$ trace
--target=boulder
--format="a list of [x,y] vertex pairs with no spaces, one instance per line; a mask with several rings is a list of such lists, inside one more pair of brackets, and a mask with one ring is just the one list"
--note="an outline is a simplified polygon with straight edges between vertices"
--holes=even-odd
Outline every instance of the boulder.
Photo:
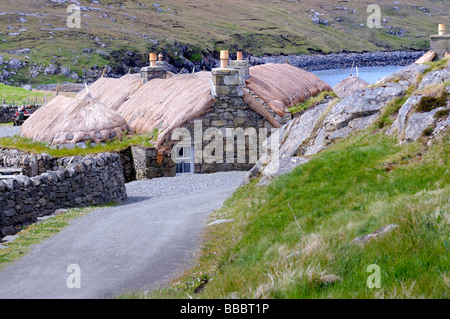
[[422,135],[425,130],[433,124],[436,120],[434,116],[439,110],[443,110],[446,108],[441,107],[431,110],[430,112],[422,113],[414,113],[409,120],[407,126],[405,130],[405,134],[404,141],[409,142],[415,141]]
[[324,120],[325,136],[326,143],[330,143],[336,139],[348,136],[352,131],[366,128],[375,121],[381,110],[386,104],[405,93],[404,87],[397,83],[388,83],[382,87],[368,88],[356,92],[334,105]]
[[397,139],[400,140],[404,134],[404,130],[406,126],[407,122],[407,116],[411,109],[421,101],[422,97],[421,95],[412,95],[403,105],[400,109],[398,113],[398,115],[396,119],[392,125],[385,134],[390,135],[397,131]]
[[419,75],[424,73],[430,66],[422,64],[412,63],[414,64],[409,65],[402,69],[389,75],[382,79],[379,83],[383,84],[391,82],[396,82],[402,85],[406,88],[416,83],[417,79]]
[[424,77],[418,87],[418,89],[422,89],[428,86],[438,84],[444,83],[450,80],[450,70],[447,68],[439,71],[435,71],[428,74]]

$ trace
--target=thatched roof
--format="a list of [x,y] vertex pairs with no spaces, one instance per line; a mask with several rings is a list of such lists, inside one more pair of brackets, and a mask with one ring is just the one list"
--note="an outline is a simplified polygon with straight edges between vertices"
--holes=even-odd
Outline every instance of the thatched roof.
[[[90,85],[88,89],[89,92],[93,97],[112,109],[117,110],[121,104],[122,104],[141,87],[141,83],[139,74],[128,74],[118,79],[102,77]],[[80,99],[85,97],[88,93],[85,88],[84,90],[77,94],[76,98]]]
[[174,129],[181,127],[186,123],[202,116],[212,107],[214,100],[211,95],[210,87],[211,79],[211,73],[207,72],[198,72],[200,73],[175,75],[167,79],[154,79],[145,84],[127,101],[121,105],[118,111],[126,120],[131,128],[137,133],[147,133],[152,132],[155,128],[159,129],[158,140],[155,142],[158,149],[166,140],[170,139],[171,134]]
[[333,91],[337,94],[340,99],[344,98],[355,92],[360,90],[368,86],[370,84],[369,83],[361,79],[360,77],[351,75],[343,80],[333,87]]
[[30,116],[23,124],[19,132],[20,135],[38,140],[43,140],[41,137],[43,133],[49,125],[54,125],[58,120],[56,117],[59,112],[64,109],[74,101],[74,99],[62,95],[58,95],[43,105]]
[[103,104],[88,93],[84,98],[67,100],[64,99],[58,100],[53,99],[51,105],[45,105],[25,122],[19,133],[20,135],[56,145],[69,143],[72,144],[89,140],[97,143],[107,141],[116,138],[122,138],[124,132],[128,130],[127,122],[119,114]]
[[286,64],[277,64],[270,63],[256,66],[250,68],[250,78],[246,80],[247,87],[263,100],[273,111],[282,116],[286,113],[286,109],[294,105],[318,94],[323,91],[332,91],[331,87],[317,76],[292,65]]

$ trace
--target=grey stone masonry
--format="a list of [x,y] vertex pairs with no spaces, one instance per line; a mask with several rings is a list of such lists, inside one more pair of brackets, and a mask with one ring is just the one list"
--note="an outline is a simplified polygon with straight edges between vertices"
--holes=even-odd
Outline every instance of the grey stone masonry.
[[165,67],[159,66],[149,66],[141,68],[141,81],[144,85],[147,82],[157,78],[162,79],[166,79],[167,77],[167,70]]
[[143,148],[139,146],[132,146],[131,149],[135,172],[137,180],[157,178],[158,177],[172,177],[176,175],[176,165],[172,160],[170,156],[164,155],[161,162],[159,162],[156,150],[153,148]]
[[[12,122],[15,120],[15,116],[18,110],[18,106],[10,105],[1,105],[0,108],[0,123],[7,123]],[[31,114],[35,112],[40,106],[39,106],[29,105],[31,106],[26,106],[26,109],[27,113]]]
[[[194,141],[194,148],[196,153],[206,148],[212,141],[205,133],[209,128],[218,129],[222,134],[223,140],[223,159],[212,163],[203,161],[201,163],[195,162],[195,173],[211,173],[220,171],[243,170],[248,170],[253,166],[257,159],[253,160],[250,155],[250,139],[247,134],[253,132],[259,136],[259,128],[264,129],[265,119],[250,108],[245,102],[243,98],[244,93],[238,69],[228,69],[218,68],[212,70],[213,79],[212,80],[213,87],[212,94],[216,100],[211,109],[200,119],[189,123],[184,127],[188,128]],[[237,136],[239,131],[245,134],[245,161],[238,160],[238,144],[243,142],[233,138],[233,150],[227,143],[227,129],[233,129],[233,133]],[[199,122],[201,126],[200,130],[204,136],[199,142],[194,133],[195,129],[198,129]],[[215,139],[220,138],[216,136],[210,138]],[[222,150],[217,150],[218,152],[222,152]]]
[[436,60],[442,59],[445,55],[445,53],[450,53],[450,35],[431,35],[430,38],[430,50],[434,52],[436,52]]
[[243,95],[242,87],[240,83],[239,70],[229,68],[225,69],[221,68],[212,69],[212,76],[213,90],[212,95],[216,98],[228,97],[233,98],[238,97],[242,97]]
[[249,78],[249,61],[245,60],[233,60],[231,61],[230,62],[230,68],[238,70],[239,74],[239,78],[240,84],[241,86],[245,86],[245,80]]
[[112,202],[123,202],[127,197],[123,173],[120,161],[120,156],[116,154],[104,153],[93,157],[87,156],[74,161],[65,168],[54,171],[49,171],[38,176],[30,178],[24,175],[16,176],[6,179],[0,180],[0,238],[17,233],[23,227],[35,223],[39,217],[51,214],[57,209],[79,207],[104,204]]

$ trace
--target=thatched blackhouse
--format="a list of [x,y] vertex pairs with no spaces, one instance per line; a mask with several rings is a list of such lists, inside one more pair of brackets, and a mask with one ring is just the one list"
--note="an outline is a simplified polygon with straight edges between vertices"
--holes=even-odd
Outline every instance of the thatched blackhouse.
[[350,76],[346,78],[333,87],[333,91],[337,94],[338,97],[342,99],[348,96],[357,91],[361,90],[369,85],[370,84],[359,77],[358,76],[350,75]]
[[22,136],[34,139],[55,145],[66,144],[75,144],[79,142],[85,142],[89,141],[97,143],[104,142],[117,138],[122,138],[123,134],[129,130],[127,123],[119,114],[103,104],[88,93],[85,97],[78,99],[58,98],[54,101],[49,101],[50,105],[45,105],[25,122],[19,133]]

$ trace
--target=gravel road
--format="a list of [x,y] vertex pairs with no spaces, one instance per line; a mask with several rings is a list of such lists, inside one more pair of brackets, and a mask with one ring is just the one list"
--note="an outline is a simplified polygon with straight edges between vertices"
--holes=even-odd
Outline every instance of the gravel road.
[[[42,243],[34,246],[25,256],[0,272],[0,298],[31,299],[37,298],[50,299],[97,299],[115,297],[123,293],[138,290],[149,290],[168,282],[190,265],[201,243],[201,234],[207,225],[208,217],[214,210],[218,209],[240,184],[246,172],[228,172],[205,175],[187,175],[134,182],[127,184],[129,198],[124,205],[101,209],[74,220],[58,233]],[[70,288],[75,271],[80,284],[79,288]]]
[[20,126],[0,126],[0,138],[7,137],[11,137],[15,135],[19,132],[20,128]]

